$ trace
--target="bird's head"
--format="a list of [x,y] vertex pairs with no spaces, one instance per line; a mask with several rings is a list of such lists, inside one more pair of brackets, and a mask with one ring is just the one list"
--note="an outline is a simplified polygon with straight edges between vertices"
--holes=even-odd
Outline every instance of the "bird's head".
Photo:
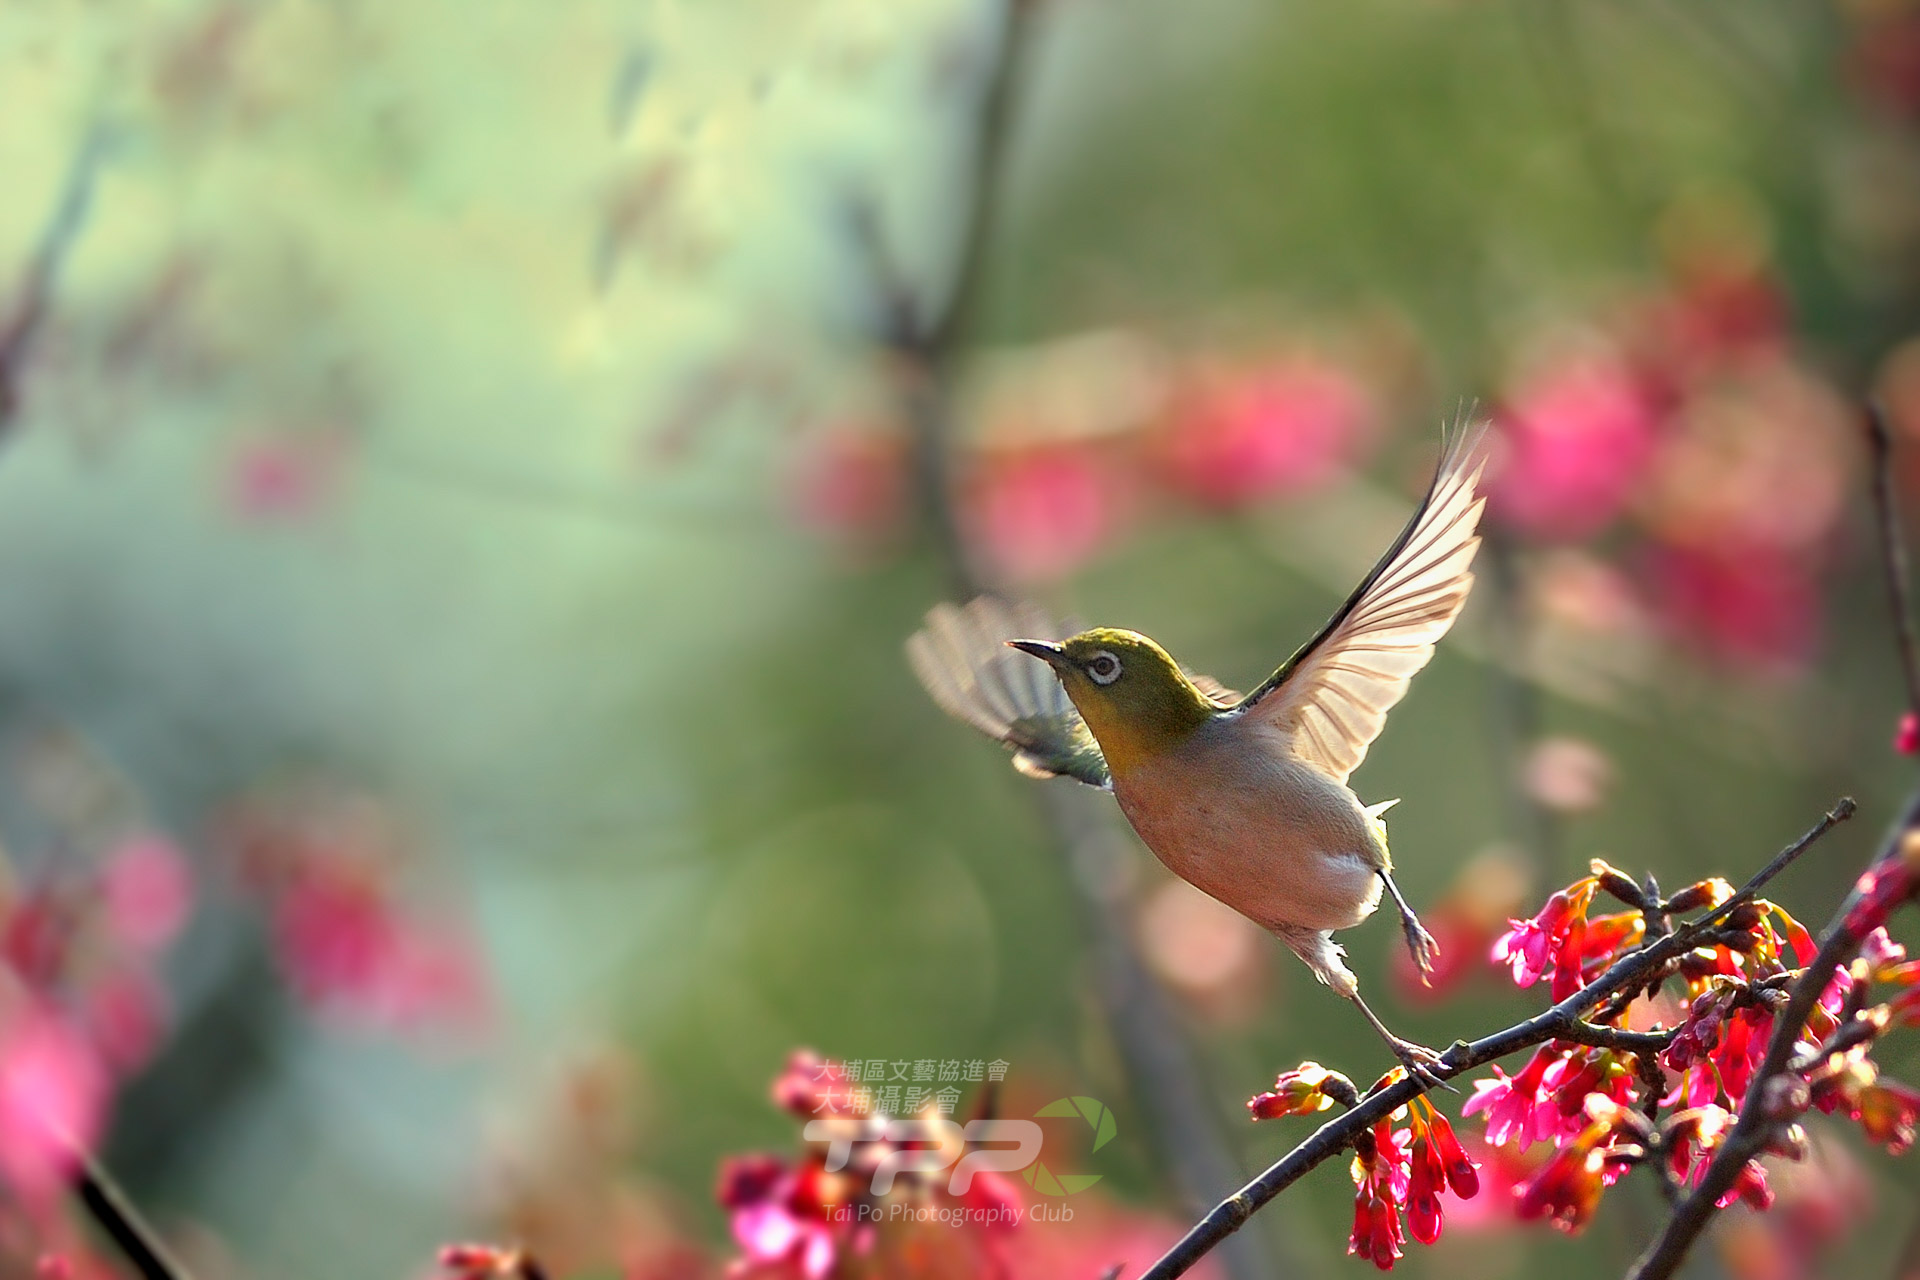
[[1119,773],[1182,741],[1219,710],[1163,648],[1145,635],[1122,629],[1100,628],[1082,632],[1059,642],[1019,639],[1007,643],[1049,663],[1100,745],[1110,767]]

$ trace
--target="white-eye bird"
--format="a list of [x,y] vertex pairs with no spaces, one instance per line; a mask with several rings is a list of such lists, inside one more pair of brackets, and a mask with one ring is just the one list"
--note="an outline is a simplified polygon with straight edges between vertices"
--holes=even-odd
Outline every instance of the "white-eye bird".
[[1438,949],[1395,885],[1381,814],[1392,802],[1366,807],[1346,784],[1394,707],[1456,618],[1469,594],[1483,497],[1476,495],[1485,426],[1475,423],[1445,439],[1435,477],[1401,534],[1326,625],[1245,698],[1186,671],[1152,639],[1132,631],[1102,627],[1068,634],[1037,608],[982,596],[963,608],[941,604],[906,644],[912,668],[940,708],[1010,747],[1019,772],[1034,777],[1068,776],[1112,792],[1139,837],[1172,872],[1276,934],[1336,993],[1353,1001],[1408,1068],[1431,1082],[1435,1052],[1394,1035],[1367,1006],[1332,934],[1367,919],[1387,891],[1399,910],[1409,946],[1424,972]]

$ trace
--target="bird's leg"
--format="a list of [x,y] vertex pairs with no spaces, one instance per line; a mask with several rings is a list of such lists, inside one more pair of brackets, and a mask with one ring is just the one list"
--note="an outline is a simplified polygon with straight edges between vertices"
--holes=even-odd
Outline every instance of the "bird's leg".
[[1423,984],[1430,985],[1429,979],[1434,967],[1433,962],[1439,953],[1439,944],[1420,922],[1417,916],[1408,904],[1388,869],[1381,868],[1378,872],[1394,902],[1401,918],[1404,933],[1409,950],[1420,971]]
[[1399,1037],[1390,1031],[1355,990],[1348,996],[1375,1030],[1387,1043],[1394,1055],[1414,1078],[1427,1088],[1445,1088],[1454,1092],[1458,1092],[1433,1070],[1442,1064],[1442,1055],[1431,1049]]

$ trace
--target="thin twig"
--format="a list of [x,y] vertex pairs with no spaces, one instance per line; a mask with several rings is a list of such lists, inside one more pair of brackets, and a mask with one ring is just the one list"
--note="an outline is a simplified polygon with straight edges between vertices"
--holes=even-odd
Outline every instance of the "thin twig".
[[1851,818],[1857,811],[1857,804],[1850,795],[1839,798],[1823,819],[1795,842],[1784,849],[1726,901],[1695,923],[1701,926],[1716,924],[1747,903],[1753,901],[1767,884],[1795,861],[1814,843],[1836,825]]
[[1916,641],[1910,592],[1908,555],[1900,524],[1892,462],[1892,441],[1882,406],[1876,401],[1869,401],[1865,416],[1872,457],[1874,494],[1883,569],[1891,619],[1907,696],[1907,711],[1920,718],[1920,645]]
[[76,1193],[89,1214],[144,1280],[190,1280],[190,1273],[171,1254],[104,1168],[90,1155],[81,1150],[79,1167],[75,1179]]
[[[1627,1280],[1665,1280],[1673,1274],[1747,1162],[1763,1151],[1779,1119],[1768,1111],[1769,1086],[1787,1072],[1795,1044],[1837,967],[1850,963],[1864,939],[1846,926],[1849,912],[1860,894],[1857,886],[1847,894],[1824,933],[1818,953],[1793,986],[1788,1006],[1775,1018],[1765,1057],[1752,1077],[1734,1127],[1715,1154],[1696,1187],[1630,1271]],[[1920,823],[1920,791],[1915,791],[1869,866],[1899,855],[1902,839]]]
[[[1140,1280],[1169,1280],[1182,1274],[1246,1222],[1252,1214],[1316,1166],[1350,1145],[1358,1134],[1426,1090],[1415,1080],[1406,1078],[1369,1096],[1355,1109],[1328,1122],[1288,1154],[1203,1217],[1174,1247],[1142,1274]],[[1634,990],[1667,962],[1694,948],[1720,918],[1722,907],[1619,958],[1592,982],[1531,1019],[1473,1042],[1456,1042],[1443,1056],[1439,1071],[1450,1077],[1551,1040],[1571,1039],[1582,1033],[1585,1016],[1614,993]],[[1854,810],[1851,801],[1843,800],[1802,837],[1777,856],[1740,891],[1750,897],[1770,878]]]

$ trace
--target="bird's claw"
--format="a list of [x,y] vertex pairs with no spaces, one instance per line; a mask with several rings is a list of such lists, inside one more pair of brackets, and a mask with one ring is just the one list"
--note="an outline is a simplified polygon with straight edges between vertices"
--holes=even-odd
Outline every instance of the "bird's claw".
[[1408,948],[1419,971],[1424,985],[1431,985],[1429,980],[1435,969],[1435,962],[1441,953],[1438,942],[1413,914],[1409,913],[1403,916],[1403,929]]
[[1393,1052],[1410,1076],[1426,1089],[1445,1089],[1458,1095],[1459,1091],[1435,1071],[1445,1066],[1443,1055],[1429,1048],[1394,1036],[1389,1043]]

